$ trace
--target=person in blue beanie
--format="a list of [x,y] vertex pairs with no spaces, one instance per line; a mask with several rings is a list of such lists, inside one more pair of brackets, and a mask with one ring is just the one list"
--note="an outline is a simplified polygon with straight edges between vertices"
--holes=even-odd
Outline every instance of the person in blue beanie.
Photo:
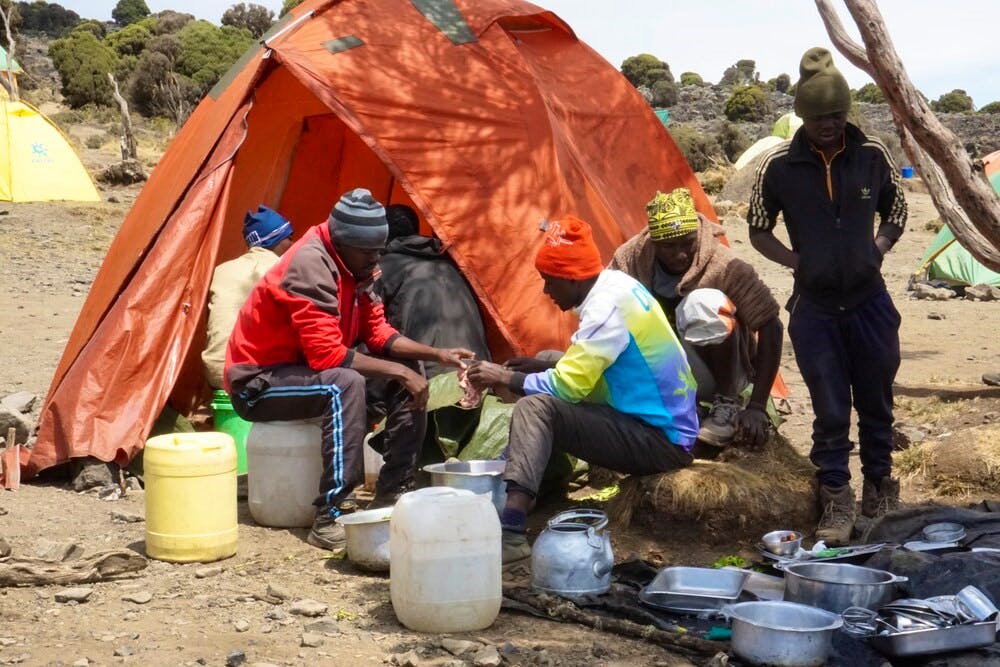
[[254,285],[278,260],[293,244],[293,228],[291,223],[278,212],[260,204],[256,212],[248,211],[244,219],[243,236],[248,249],[243,255],[219,265],[215,270],[209,290],[206,344],[202,353],[202,359],[206,381],[214,389],[224,389],[223,377],[226,348],[239,311]]

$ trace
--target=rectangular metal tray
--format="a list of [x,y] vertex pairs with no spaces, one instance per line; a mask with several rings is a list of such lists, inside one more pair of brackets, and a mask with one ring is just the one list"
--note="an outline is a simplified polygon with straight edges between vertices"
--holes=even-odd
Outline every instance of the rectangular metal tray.
[[887,635],[877,635],[869,638],[870,645],[889,657],[904,657],[945,653],[989,646],[996,642],[997,624],[994,620],[969,624],[965,624],[936,629],[915,630]]
[[653,580],[642,592],[653,594],[661,593],[678,596],[708,598],[732,601],[739,597],[749,573],[744,571],[678,566],[663,568]]
[[721,613],[722,608],[734,602],[734,600],[708,597],[689,596],[658,592],[649,592],[648,587],[639,593],[639,599],[641,603],[659,609],[679,614],[701,615],[706,614],[715,615]]

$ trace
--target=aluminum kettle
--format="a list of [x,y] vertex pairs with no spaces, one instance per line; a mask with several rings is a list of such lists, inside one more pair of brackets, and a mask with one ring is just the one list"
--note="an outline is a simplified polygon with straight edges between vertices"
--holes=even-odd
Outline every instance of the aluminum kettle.
[[608,516],[603,511],[588,509],[562,511],[549,520],[546,528],[534,543],[532,550],[532,587],[539,591],[568,597],[604,593],[610,588],[611,572],[614,562],[610,541],[610,532],[605,530],[608,523]]

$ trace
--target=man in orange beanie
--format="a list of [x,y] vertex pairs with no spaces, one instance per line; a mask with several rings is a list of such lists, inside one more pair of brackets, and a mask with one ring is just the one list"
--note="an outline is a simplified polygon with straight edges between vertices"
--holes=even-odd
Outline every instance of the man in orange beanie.
[[534,262],[544,282],[544,291],[560,309],[576,311],[581,321],[566,353],[551,367],[538,367],[529,373],[486,362],[473,363],[467,376],[476,387],[492,389],[502,396],[519,395],[513,412],[506,458],[507,503],[501,518],[504,530],[503,559],[506,564],[531,555],[525,532],[526,514],[540,486],[543,472],[554,448],[599,466],[630,474],[655,474],[683,467],[692,463],[690,451],[699,433],[695,402],[696,384],[682,348],[658,302],[643,285],[622,272],[605,269],[588,224],[569,215],[551,224]]

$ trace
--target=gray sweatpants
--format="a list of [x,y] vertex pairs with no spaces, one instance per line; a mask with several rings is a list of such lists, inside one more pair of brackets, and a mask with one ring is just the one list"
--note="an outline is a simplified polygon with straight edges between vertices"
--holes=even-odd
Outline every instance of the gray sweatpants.
[[599,466],[627,474],[655,474],[685,467],[694,460],[691,454],[669,440],[664,433],[640,420],[622,413],[608,406],[588,403],[573,404],[547,394],[536,394],[519,399],[515,405],[511,421],[505,481],[535,495],[540,486],[545,468],[554,448]]

